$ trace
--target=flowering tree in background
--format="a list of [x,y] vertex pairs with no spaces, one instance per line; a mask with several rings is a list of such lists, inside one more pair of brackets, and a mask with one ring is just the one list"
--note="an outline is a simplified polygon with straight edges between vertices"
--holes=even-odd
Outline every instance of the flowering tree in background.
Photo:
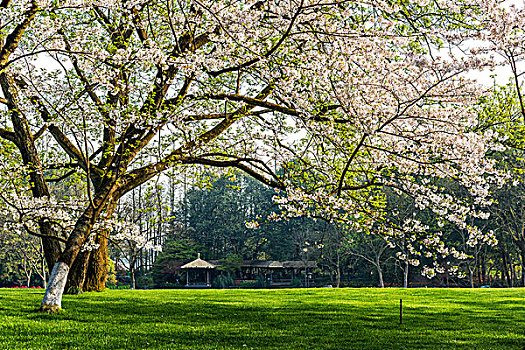
[[[239,169],[275,189],[286,190],[286,197],[276,198],[291,216],[308,215],[314,207],[316,216],[352,222],[358,233],[383,225],[386,236],[396,231],[419,232],[416,220],[395,225],[384,219],[383,186],[413,197],[419,208],[431,208],[445,219],[469,230],[470,242],[493,239],[465,223],[466,217],[486,215],[447,193],[432,179],[449,178],[466,187],[479,206],[489,205],[489,184],[502,184],[504,177],[484,155],[497,145],[497,134],[476,132],[477,112],[474,105],[487,91],[464,76],[468,71],[490,66],[491,60],[456,49],[459,36],[480,34],[487,8],[497,8],[496,2],[458,1],[376,1],[328,2],[316,0],[222,1],[115,1],[1,1],[0,83],[3,91],[2,138],[16,146],[28,171],[32,198],[50,198],[46,182],[59,181],[80,171],[86,179],[86,195],[60,243],[59,235],[44,217],[38,225],[47,243],[47,263],[54,266],[41,309],[53,311],[59,309],[66,280],[87,290],[104,289],[109,229],[95,229],[112,216],[120,197],[170,168],[183,169],[192,165]],[[413,238],[441,248],[440,235],[426,236],[422,233]]]

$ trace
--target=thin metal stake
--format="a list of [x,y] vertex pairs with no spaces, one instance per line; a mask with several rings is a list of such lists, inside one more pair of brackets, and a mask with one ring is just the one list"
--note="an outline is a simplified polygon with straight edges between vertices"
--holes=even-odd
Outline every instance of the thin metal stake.
[[400,299],[400,324],[404,323],[403,322],[403,306],[402,299]]

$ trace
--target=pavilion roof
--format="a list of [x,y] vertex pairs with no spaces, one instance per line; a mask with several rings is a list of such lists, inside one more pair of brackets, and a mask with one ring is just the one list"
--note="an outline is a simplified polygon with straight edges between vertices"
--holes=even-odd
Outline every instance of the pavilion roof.
[[189,268],[204,269],[212,269],[216,268],[216,266],[200,258],[200,253],[198,253],[198,258],[180,267],[183,269]]
[[301,269],[306,267],[309,268],[313,268],[317,267],[317,265],[315,261],[283,261],[282,264],[284,268],[288,268]]
[[241,267],[263,268],[283,268],[283,264],[282,263],[278,261],[266,260],[246,260],[242,262]]
[[[318,267],[316,261],[286,261],[262,260],[244,260],[240,263],[242,268],[258,268],[295,269],[314,268]],[[223,265],[223,261],[219,260],[210,260],[210,264],[216,267]]]

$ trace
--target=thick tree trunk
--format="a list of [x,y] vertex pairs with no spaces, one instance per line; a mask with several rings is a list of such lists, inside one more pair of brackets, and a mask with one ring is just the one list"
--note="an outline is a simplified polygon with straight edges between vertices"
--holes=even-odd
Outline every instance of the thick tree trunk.
[[78,293],[75,291],[85,291],[84,286],[90,257],[92,252],[90,251],[79,252],[70,270],[67,283],[65,289],[66,294],[70,289],[74,295]]
[[88,264],[86,267],[86,278],[83,286],[83,290],[88,292],[95,291],[99,292],[105,289],[105,284],[107,277],[108,253],[108,238],[109,232],[104,232],[97,234],[95,241],[95,243],[99,244],[99,247],[91,253]]
[[[98,292],[104,290],[107,277],[108,253],[108,244],[109,232],[104,231],[97,234],[94,241],[100,246],[95,250],[91,251],[88,258],[83,265],[75,268],[80,268],[84,269],[75,273],[83,276],[82,281],[78,280],[76,282],[83,291],[91,292],[96,291]],[[106,215],[110,216],[113,214],[116,207],[116,203],[108,203],[105,210]]]
[[61,307],[61,301],[70,267],[72,266],[83,245],[86,241],[97,218],[108,197],[111,197],[111,185],[107,184],[105,190],[101,188],[101,192],[86,209],[82,215],[77,221],[75,226],[69,237],[64,250],[54,268],[47,287],[45,296],[40,310],[44,312],[57,312]]
[[41,234],[48,237],[42,237],[42,244],[45,258],[48,270],[49,272],[53,268],[57,261],[61,253],[62,249],[58,240],[51,237],[56,235],[56,233],[53,229],[49,222],[40,222],[39,225]]
[[48,313],[57,313],[61,308],[61,304],[63,292],[66,284],[69,268],[67,264],[63,262],[57,262],[54,267],[51,273],[47,288],[41,306],[40,311]]

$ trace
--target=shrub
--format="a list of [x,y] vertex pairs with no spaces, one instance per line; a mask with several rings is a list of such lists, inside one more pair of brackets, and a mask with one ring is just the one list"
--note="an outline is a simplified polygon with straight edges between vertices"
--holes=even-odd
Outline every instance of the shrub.
[[248,280],[247,281],[243,281],[239,283],[239,287],[244,288],[257,288],[256,285],[256,281]]
[[294,288],[302,287],[303,283],[302,282],[302,278],[296,277],[291,281],[290,286]]
[[221,289],[228,288],[234,285],[234,281],[232,277],[225,275],[220,275],[216,277],[212,284],[212,287]]
[[255,282],[255,288],[267,288],[269,285],[268,281],[266,280],[264,276],[257,276]]

